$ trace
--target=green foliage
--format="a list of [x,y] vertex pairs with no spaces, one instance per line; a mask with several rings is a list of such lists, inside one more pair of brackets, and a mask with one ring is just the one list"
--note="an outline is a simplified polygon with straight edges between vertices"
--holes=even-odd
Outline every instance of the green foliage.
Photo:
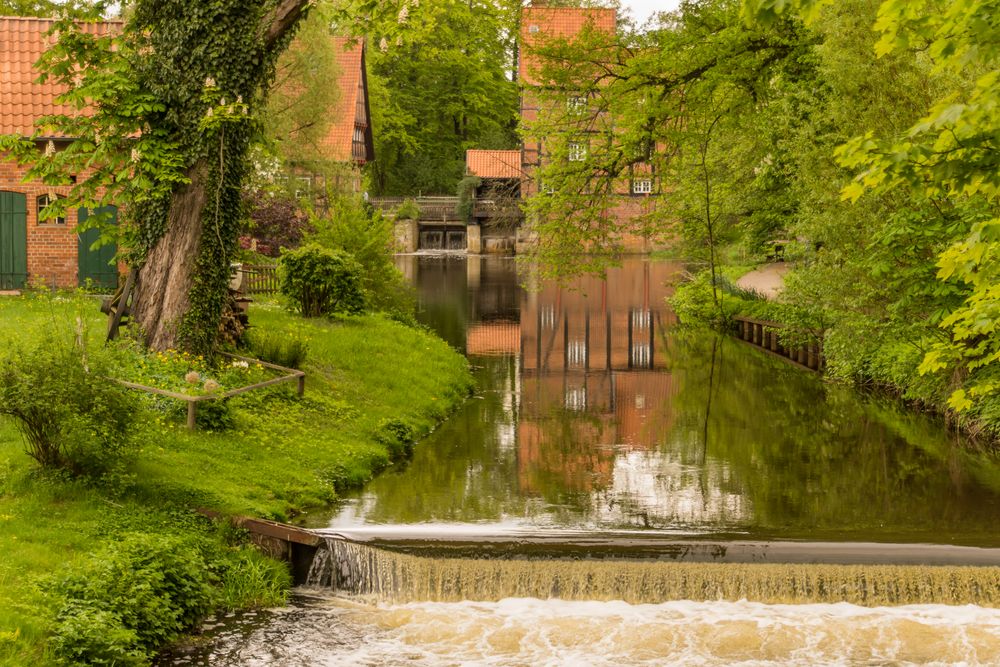
[[88,665],[145,664],[156,650],[195,625],[214,603],[214,578],[197,546],[180,538],[136,534],[120,540],[85,566],[77,568],[56,581],[55,590],[65,601],[58,614],[52,644],[54,654],[66,664]]
[[291,573],[285,564],[265,556],[256,547],[246,546],[227,554],[222,566],[220,595],[222,606],[229,609],[240,609],[250,607],[274,607],[286,604],[288,599],[288,592],[293,584]]
[[109,364],[101,352],[87,352],[83,347],[72,344],[69,339],[50,335],[10,350],[0,360],[0,415],[12,418],[23,436],[27,453],[44,467],[64,469],[75,475],[95,478],[121,469],[131,451],[134,422],[139,415],[139,406],[136,396],[110,378]]
[[467,176],[459,182],[457,189],[458,203],[456,212],[463,221],[468,222],[472,221],[474,209],[476,192],[477,188],[482,184],[482,179],[477,176]]
[[420,216],[420,210],[416,200],[408,199],[395,209],[395,218],[398,220],[418,220]]
[[276,332],[261,330],[252,330],[248,335],[249,352],[257,359],[288,368],[301,369],[308,355],[309,347],[308,342],[297,336],[290,336]]
[[362,268],[350,255],[340,251],[328,249],[313,243],[294,250],[284,250],[279,260],[280,289],[303,317],[320,317],[336,313],[355,314],[363,312],[366,306],[362,285]]
[[416,436],[413,426],[397,418],[391,418],[380,421],[375,436],[376,440],[385,445],[392,460],[402,460],[411,458],[416,440]]
[[346,25],[353,25],[358,34],[368,37],[369,80],[377,161],[372,165],[373,187],[380,195],[450,194],[464,173],[466,149],[472,148],[515,148],[519,89],[510,78],[521,3],[515,0],[485,1],[438,0],[434,2],[408,3],[394,12],[369,0],[353,0],[339,4]]
[[[41,79],[66,91],[59,99],[71,109],[89,111],[48,116],[38,123],[37,137],[64,136],[77,138],[62,151],[44,152],[44,144],[15,137],[0,138],[0,154],[30,166],[29,178],[67,187],[70,193],[50,207],[52,216],[81,206],[93,210],[112,203],[122,208],[121,257],[133,266],[141,266],[165,236],[183,235],[193,228],[201,231],[191,259],[196,268],[186,299],[189,306],[174,332],[182,345],[192,351],[207,355],[214,352],[243,214],[241,190],[249,169],[249,149],[259,135],[258,113],[263,107],[276,60],[290,36],[287,29],[272,30],[276,6],[275,0],[222,0],[195,4],[181,0],[140,0],[130,4],[122,31],[102,32],[67,16],[52,26],[59,40],[40,60]],[[174,196],[189,185],[195,202]],[[169,226],[171,214],[191,222]],[[98,2],[91,14],[96,16],[107,4]]]
[[385,312],[401,321],[412,322],[415,305],[413,291],[395,265],[393,258],[395,238],[392,224],[378,211],[367,210],[357,198],[343,197],[330,197],[323,216],[315,216],[311,222],[314,232],[308,239],[327,248],[349,254],[361,266],[361,285],[364,292],[366,305],[373,310]]

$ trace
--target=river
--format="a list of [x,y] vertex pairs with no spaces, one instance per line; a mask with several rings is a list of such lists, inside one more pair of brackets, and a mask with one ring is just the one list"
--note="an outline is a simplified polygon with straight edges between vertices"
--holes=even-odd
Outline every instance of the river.
[[[619,269],[563,287],[542,282],[529,265],[495,257],[403,256],[399,266],[417,288],[421,320],[469,357],[479,390],[459,412],[418,445],[411,463],[386,473],[328,513],[307,517],[309,526],[362,543],[351,552],[369,578],[390,577],[384,587],[365,588],[366,596],[303,587],[289,608],[213,619],[206,628],[213,641],[171,657],[169,664],[262,665],[990,664],[1000,662],[1000,589],[997,569],[960,567],[1000,544],[1000,465],[930,419],[832,383],[732,338],[680,328],[666,302],[683,271],[679,263],[630,259]],[[716,563],[663,563],[664,558],[621,561],[629,550],[656,549],[657,540],[714,547]],[[776,548],[801,549],[800,566],[765,564]],[[437,551],[414,556],[413,544]]]

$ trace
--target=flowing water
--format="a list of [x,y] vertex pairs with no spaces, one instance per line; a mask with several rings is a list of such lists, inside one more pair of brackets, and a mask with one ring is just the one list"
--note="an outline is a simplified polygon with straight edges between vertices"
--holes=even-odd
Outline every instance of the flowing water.
[[314,564],[312,585],[289,609],[223,618],[210,629],[211,644],[168,658],[171,664],[265,665],[888,664],[1000,664],[1000,465],[920,415],[831,384],[734,339],[683,330],[665,303],[682,269],[677,263],[628,260],[621,269],[562,288],[540,282],[530,269],[508,258],[400,257],[401,267],[418,290],[422,319],[471,359],[478,380],[478,395],[419,446],[410,464],[383,475],[330,514],[308,517],[308,523],[331,537]]

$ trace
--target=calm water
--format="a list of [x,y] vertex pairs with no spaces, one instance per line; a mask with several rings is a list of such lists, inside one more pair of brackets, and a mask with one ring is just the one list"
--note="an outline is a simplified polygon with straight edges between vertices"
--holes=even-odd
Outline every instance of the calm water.
[[813,374],[766,355],[735,339],[681,331],[666,302],[681,269],[678,264],[635,259],[608,273],[607,280],[584,279],[569,288],[541,285],[512,259],[405,256],[401,267],[419,289],[422,319],[470,358],[480,390],[464,409],[418,446],[413,461],[404,469],[382,475],[330,517],[311,517],[310,524],[358,533],[539,532],[568,529],[602,531],[654,529],[675,534],[844,541],[925,542],[1000,547],[1000,467],[988,457],[972,454],[936,423],[822,381]]
[[[310,525],[343,533],[391,538],[484,535],[635,534],[691,538],[920,543],[1000,547],[1000,466],[987,454],[972,452],[932,421],[829,383],[731,338],[684,331],[665,303],[682,268],[674,263],[631,260],[602,279],[585,279],[570,288],[545,285],[511,259],[408,256],[399,264],[418,289],[422,320],[470,357],[479,390],[463,409],[418,446],[411,464],[383,475],[331,513],[308,516]],[[915,605],[868,608],[844,603],[791,605],[689,600],[658,604],[518,598],[487,602],[369,602],[313,592],[301,595],[288,609],[234,616],[211,624],[212,644],[169,659],[169,664],[232,665],[775,665],[1000,664],[1000,611],[975,606]]]

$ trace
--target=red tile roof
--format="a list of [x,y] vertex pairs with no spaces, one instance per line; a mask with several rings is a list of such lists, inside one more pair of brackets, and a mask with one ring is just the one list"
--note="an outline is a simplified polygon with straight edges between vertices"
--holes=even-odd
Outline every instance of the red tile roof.
[[522,177],[521,158],[521,152],[517,150],[466,150],[466,166],[468,173],[483,178],[490,178],[505,179],[518,178]]
[[[336,54],[339,73],[337,84],[340,93],[334,106],[330,111],[331,117],[330,130],[320,144],[329,159],[342,162],[352,161],[352,150],[355,126],[359,121],[370,128],[371,118],[359,118],[359,102],[367,102],[358,98],[366,93],[362,85],[367,83],[364,73],[364,46],[363,42],[342,37],[333,37],[332,41]],[[368,112],[367,103],[364,104],[366,116]],[[373,156],[369,155],[366,160],[372,160]]]
[[519,79],[530,85],[539,85],[534,76],[539,68],[538,58],[531,55],[532,47],[542,45],[548,40],[560,38],[570,40],[583,31],[587,25],[600,32],[614,33],[617,25],[616,9],[531,6],[522,10],[520,33],[521,56],[519,66]]
[[[56,97],[66,91],[65,87],[51,83],[37,84],[39,73],[33,66],[57,38],[46,34],[53,25],[53,20],[47,19],[15,17],[0,17],[0,134],[18,134],[27,137],[35,132],[35,120],[44,115],[76,113],[69,106],[56,104]],[[90,34],[104,35],[111,31],[120,30],[121,22],[83,23],[83,29]]]

